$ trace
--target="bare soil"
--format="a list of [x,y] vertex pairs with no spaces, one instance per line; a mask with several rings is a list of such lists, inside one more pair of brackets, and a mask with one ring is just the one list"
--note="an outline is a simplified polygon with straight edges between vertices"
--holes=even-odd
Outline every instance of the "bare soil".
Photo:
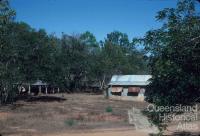
[[[136,130],[135,127],[128,124],[128,117],[127,110],[133,107],[140,109],[144,109],[149,104],[145,102],[120,101],[105,99],[103,95],[76,94],[56,94],[52,95],[36,97],[32,97],[28,99],[18,100],[14,105],[0,106],[0,136],[66,136],[130,136],[148,136],[153,131],[149,130]],[[177,133],[172,133],[172,130],[165,133],[168,135],[177,135]],[[173,130],[176,125],[168,127]],[[196,132],[195,131],[195,135],[199,135],[200,133]]]
[[[117,101],[105,99],[103,95],[74,94],[55,94],[57,95],[52,95],[36,97],[29,98],[28,100],[21,100],[17,101],[14,105],[9,105],[0,107],[0,132],[3,136],[14,135],[28,136],[37,135],[55,135],[62,134],[78,132],[78,133],[87,132],[92,130],[107,129],[115,129],[121,128],[133,130],[135,129],[134,126],[128,125],[128,119],[127,110],[133,107],[133,106],[142,109],[146,107],[147,103],[141,102]],[[109,107],[113,110],[110,112],[105,110]]]

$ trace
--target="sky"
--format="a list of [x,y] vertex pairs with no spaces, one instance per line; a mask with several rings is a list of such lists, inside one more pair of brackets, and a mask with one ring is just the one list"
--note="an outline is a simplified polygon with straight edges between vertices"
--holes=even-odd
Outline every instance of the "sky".
[[149,30],[158,28],[161,26],[161,22],[156,21],[155,17],[157,12],[167,7],[175,7],[177,0],[10,0],[11,7],[15,9],[17,14],[16,19],[18,21],[22,21],[27,23],[31,26],[37,30],[41,28],[46,30],[49,34],[54,33],[59,37],[61,36],[62,32],[69,34],[78,34],[83,32],[88,31],[92,32],[96,37],[98,41],[104,39],[108,33],[116,30],[128,34],[130,40],[135,37],[142,37]]

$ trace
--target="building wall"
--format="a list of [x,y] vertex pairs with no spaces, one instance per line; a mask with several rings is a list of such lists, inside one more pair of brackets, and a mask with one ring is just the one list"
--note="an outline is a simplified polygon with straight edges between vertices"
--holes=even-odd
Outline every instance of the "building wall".
[[128,94],[128,88],[126,87],[124,87],[122,92],[122,96],[127,96]]
[[[137,87],[135,86],[120,86],[123,87],[121,94],[121,96],[116,95],[112,95],[115,93],[112,93],[112,88],[117,86],[109,86],[109,87],[106,94],[108,98],[112,99],[121,100],[127,100],[140,101],[144,101],[145,96],[144,95],[145,91],[144,86],[139,87],[140,89],[140,90],[137,96],[133,95],[134,96],[128,96],[128,87]],[[118,85],[117,87],[119,87]],[[130,92],[129,94],[131,94]]]

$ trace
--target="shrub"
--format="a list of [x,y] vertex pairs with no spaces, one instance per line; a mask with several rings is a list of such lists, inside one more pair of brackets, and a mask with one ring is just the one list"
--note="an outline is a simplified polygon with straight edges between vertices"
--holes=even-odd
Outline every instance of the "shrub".
[[106,112],[112,112],[113,110],[111,106],[107,106],[109,107],[106,107]]
[[73,119],[69,119],[65,121],[65,123],[66,125],[71,127],[75,125],[76,123],[77,122]]

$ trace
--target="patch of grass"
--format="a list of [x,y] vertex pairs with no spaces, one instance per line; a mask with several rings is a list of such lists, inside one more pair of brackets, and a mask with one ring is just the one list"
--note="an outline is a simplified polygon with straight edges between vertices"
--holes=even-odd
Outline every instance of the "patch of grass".
[[69,119],[65,121],[65,123],[66,125],[71,127],[75,125],[76,123],[77,122],[73,119]]
[[107,106],[109,107],[106,107],[106,112],[111,113],[113,110],[111,106]]

